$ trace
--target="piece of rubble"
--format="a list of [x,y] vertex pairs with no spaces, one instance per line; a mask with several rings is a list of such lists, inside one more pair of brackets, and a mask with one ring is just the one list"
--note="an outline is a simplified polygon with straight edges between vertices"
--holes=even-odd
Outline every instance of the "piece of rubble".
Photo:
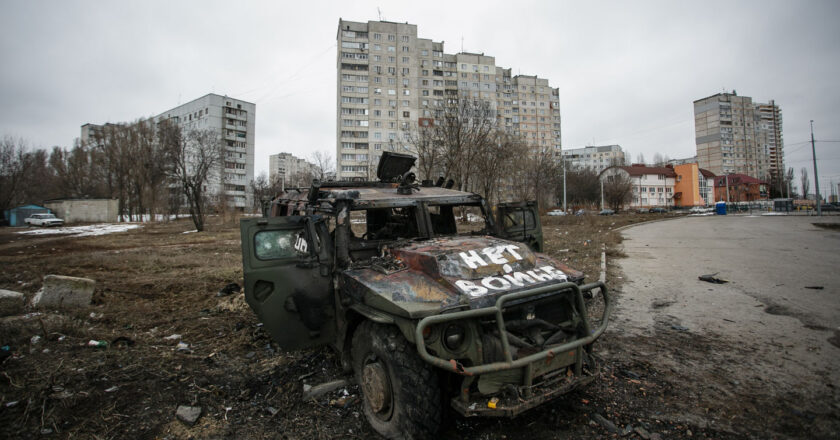
[[0,289],[0,317],[6,316],[17,315],[22,313],[24,309],[25,301],[23,293],[9,290]]
[[304,384],[304,391],[302,397],[304,401],[315,399],[325,394],[333,391],[339,388],[350,385],[348,381],[343,379],[333,381],[309,387]]
[[722,284],[730,282],[727,280],[721,279],[716,277],[717,273],[713,273],[715,274],[710,274],[698,276],[699,280],[711,283],[718,284]]
[[32,300],[33,307],[52,308],[77,308],[86,307],[90,305],[95,285],[95,281],[91,279],[56,275],[45,275],[42,288],[36,293]]
[[201,415],[202,411],[202,407],[197,407],[191,406],[179,405],[176,411],[176,418],[189,426],[193,426]]
[[615,434],[619,433],[619,430],[614,423],[604,417],[601,414],[595,413],[590,417],[608,431]]

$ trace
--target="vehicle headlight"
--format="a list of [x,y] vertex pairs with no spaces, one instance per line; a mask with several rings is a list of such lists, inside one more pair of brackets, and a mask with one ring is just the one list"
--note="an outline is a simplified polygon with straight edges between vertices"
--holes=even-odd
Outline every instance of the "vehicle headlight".
[[446,328],[443,334],[443,343],[447,349],[453,352],[459,350],[466,338],[466,333],[464,327],[458,324],[452,324]]

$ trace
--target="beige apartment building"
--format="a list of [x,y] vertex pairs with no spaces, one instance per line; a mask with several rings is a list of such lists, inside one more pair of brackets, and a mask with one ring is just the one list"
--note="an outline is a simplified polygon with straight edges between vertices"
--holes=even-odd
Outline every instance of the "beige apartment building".
[[781,112],[772,99],[768,104],[754,103],[751,97],[739,96],[734,91],[731,93],[719,93],[694,102],[696,148],[698,165],[718,175],[738,173],[769,181],[775,178],[784,167]]
[[594,170],[599,173],[606,168],[610,166],[620,166],[625,164],[625,155],[619,145],[609,145],[605,146],[589,146],[581,148],[565,149],[562,152],[562,156],[565,161],[565,165],[570,168],[586,168]]
[[434,123],[435,109],[443,106],[450,99],[465,97],[485,101],[496,114],[496,123],[507,132],[521,135],[532,146],[555,151],[558,158],[561,150],[559,99],[558,89],[550,87],[548,79],[525,75],[511,75],[511,70],[496,65],[495,57],[474,53],[445,54],[443,42],[418,37],[416,25],[383,21],[358,22],[339,20],[337,66],[337,180],[364,180],[374,176],[377,163],[383,151],[415,153],[410,141],[412,127]]
[[282,182],[283,187],[307,187],[311,182],[314,165],[304,159],[299,158],[289,153],[280,153],[269,156],[269,182]]

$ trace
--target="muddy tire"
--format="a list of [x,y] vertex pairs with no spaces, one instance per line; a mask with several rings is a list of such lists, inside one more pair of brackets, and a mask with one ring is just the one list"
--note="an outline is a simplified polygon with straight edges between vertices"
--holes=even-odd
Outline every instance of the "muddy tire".
[[378,433],[389,439],[424,439],[433,437],[439,428],[441,420],[440,391],[435,370],[419,358],[415,347],[406,340],[396,327],[366,321],[360,325],[353,337],[352,354],[353,369],[363,394],[364,412],[369,423]]

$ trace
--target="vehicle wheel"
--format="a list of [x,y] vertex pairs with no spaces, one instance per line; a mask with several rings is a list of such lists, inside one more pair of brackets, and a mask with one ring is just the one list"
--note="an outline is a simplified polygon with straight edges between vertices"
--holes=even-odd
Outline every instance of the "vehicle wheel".
[[434,369],[420,358],[411,344],[407,341],[396,327],[366,321],[360,325],[353,337],[352,348],[353,367],[357,382],[362,389],[364,412],[369,423],[377,432],[389,439],[420,439],[431,438],[439,428],[441,418],[440,389]]

